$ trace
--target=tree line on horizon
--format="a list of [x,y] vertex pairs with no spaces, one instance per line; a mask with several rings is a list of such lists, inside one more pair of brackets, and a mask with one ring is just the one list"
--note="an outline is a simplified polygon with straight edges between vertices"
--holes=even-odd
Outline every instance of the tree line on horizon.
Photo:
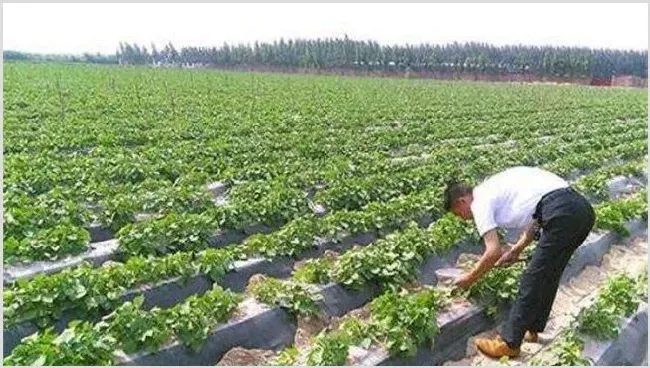
[[84,54],[80,56],[62,55],[51,55],[41,56],[11,51],[4,51],[4,59],[43,60],[133,65],[181,66],[188,65],[217,68],[294,68],[325,70],[349,70],[369,72],[409,72],[480,73],[496,75],[511,74],[533,74],[541,77],[582,78],[587,77],[606,78],[616,75],[631,75],[647,78],[648,51],[601,49],[581,47],[535,46],[516,45],[512,46],[496,46],[485,43],[470,42],[466,43],[403,45],[381,45],[377,42],[352,40],[347,37],[310,40],[304,39],[294,39],[234,45],[225,44],[220,47],[199,47],[191,46],[178,49],[170,42],[159,49],[153,44],[149,47],[122,42],[114,55]]

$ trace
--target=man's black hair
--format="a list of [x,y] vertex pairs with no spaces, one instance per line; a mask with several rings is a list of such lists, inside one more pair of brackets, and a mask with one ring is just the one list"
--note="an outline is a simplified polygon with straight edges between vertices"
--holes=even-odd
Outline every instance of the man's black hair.
[[460,181],[452,180],[447,183],[447,186],[444,192],[444,209],[446,212],[450,211],[452,205],[455,200],[468,194],[472,194],[472,187]]

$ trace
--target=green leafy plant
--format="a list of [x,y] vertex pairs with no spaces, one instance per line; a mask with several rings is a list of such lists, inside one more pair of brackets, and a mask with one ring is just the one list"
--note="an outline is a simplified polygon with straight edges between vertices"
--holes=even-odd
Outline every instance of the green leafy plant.
[[165,327],[166,320],[165,314],[161,309],[157,308],[147,311],[143,310],[142,305],[145,299],[140,295],[132,301],[125,303],[112,313],[105,317],[97,326],[118,341],[122,350],[127,353],[133,353],[144,350],[149,351],[155,351],[172,337],[171,331]]
[[58,336],[51,327],[28,337],[13,350],[11,354],[3,359],[3,364],[15,366],[30,365],[114,365],[114,353],[117,343],[116,339],[100,328],[89,323],[79,321],[70,323],[72,324]]
[[300,282],[316,284],[325,284],[331,281],[330,271],[334,263],[334,259],[323,258],[318,259],[310,259],[293,272],[292,277],[295,280]]
[[537,366],[587,366],[592,365],[590,361],[582,355],[584,344],[583,340],[576,334],[574,330],[570,328],[562,331],[560,337],[552,343],[550,350],[549,348],[550,355],[543,358],[536,358],[530,361],[530,365]]
[[594,304],[587,308],[582,310],[577,319],[580,332],[599,339],[609,339],[614,338],[618,335],[620,319],[633,313],[639,304],[637,280],[625,275],[619,275],[609,279],[606,285],[600,293]]
[[608,202],[596,207],[596,227],[600,229],[609,230],[613,230],[622,236],[626,236],[630,233],[625,227],[625,222],[632,219],[637,218],[647,219],[647,191],[643,190],[631,196],[610,202]]
[[17,346],[5,360],[5,364],[43,364],[62,365],[71,364],[88,365],[113,364],[115,351],[134,353],[146,351],[156,351],[166,342],[176,339],[190,348],[198,351],[210,330],[228,319],[242,297],[215,285],[213,289],[200,296],[193,296],[181,304],[165,310],[157,308],[145,311],[142,307],[144,299],[139,295],[131,301],[124,303],[114,311],[95,324],[88,322],[73,321],[65,331],[57,336],[50,327],[42,333],[36,333]]
[[87,230],[71,224],[64,223],[38,232],[32,236],[29,236],[20,240],[13,238],[7,239],[4,250],[5,257],[4,259],[5,263],[14,263],[18,261],[28,263],[34,261],[57,260],[63,255],[72,255],[80,253],[86,250],[90,240],[90,236]]
[[185,300],[183,303],[172,308],[167,313],[167,322],[169,327],[173,333],[182,343],[195,351],[199,351],[210,330],[220,323],[227,320],[233,310],[242,299],[241,296],[225,290],[215,285],[213,289],[200,296],[194,295]]
[[646,267],[643,272],[639,276],[636,283],[637,287],[636,289],[637,293],[637,296],[642,300],[646,300],[648,295],[648,271]]
[[440,307],[443,301],[435,289],[430,289],[411,294],[404,292],[388,292],[373,300],[370,305],[372,315],[371,319],[377,334],[376,339],[381,339],[391,353],[395,355],[413,355],[420,344],[429,341],[433,346],[433,338],[439,332],[436,317],[436,312]]
[[607,184],[609,180],[618,175],[628,175],[640,176],[646,168],[646,160],[635,160],[635,161],[617,165],[601,168],[590,174],[582,177],[576,181],[575,186],[577,189],[590,194],[601,200],[607,200],[609,196],[609,188]]
[[[88,221],[89,215],[88,211],[75,201],[69,198],[70,194],[59,188],[55,188],[45,193],[33,197],[21,191],[5,191],[3,200],[4,214],[3,234],[5,239],[12,238],[20,240],[58,225],[65,224],[74,227],[80,227]],[[66,254],[64,248],[60,254]]]
[[307,358],[307,365],[314,366],[343,366],[348,355],[349,343],[348,338],[342,334],[335,333],[333,334],[322,334],[315,339]]
[[215,222],[210,216],[191,214],[170,214],[160,219],[150,220],[135,224],[130,224],[121,229],[118,234],[119,246],[120,251],[135,255],[161,255],[179,251],[198,250],[209,247],[209,240],[217,231]]
[[[201,274],[219,281],[237,259],[261,255],[265,257],[296,256],[315,247],[315,239],[336,242],[363,232],[377,232],[380,237],[399,229],[398,235],[346,255],[332,265],[331,280],[355,287],[375,283],[389,290],[398,290],[403,282],[415,279],[418,265],[431,253],[442,253],[461,240],[476,236],[461,221],[442,216],[441,193],[444,181],[456,173],[473,182],[509,166],[524,164],[539,165],[565,176],[579,169],[599,171],[584,182],[597,191],[602,189],[602,169],[614,160],[638,160],[647,154],[647,96],[631,91],[602,94],[568,88],[522,90],[485,85],[423,86],[403,89],[400,82],[361,80],[348,84],[326,78],[317,81],[298,78],[255,77],[255,97],[250,99],[250,77],[225,73],[203,73],[189,84],[183,71],[160,74],[151,70],[112,70],[107,74],[92,68],[70,68],[60,65],[6,64],[4,132],[5,145],[4,220],[5,259],[32,261],[41,250],[45,260],[58,259],[83,249],[60,233],[38,237],[64,223],[78,230],[97,220],[116,231],[123,230],[122,263],[93,268],[90,264],[7,286],[3,295],[6,327],[28,318],[46,325],[68,308],[94,315],[112,312],[128,290]],[[208,231],[245,229],[261,224],[278,231],[251,236],[239,246],[211,250]],[[600,228],[621,230],[621,223],[636,216],[645,216],[645,198],[599,212]],[[228,183],[228,203],[215,208],[202,186],[217,179]],[[315,266],[297,278],[326,281],[325,269]],[[439,221],[427,231],[408,225],[426,215]],[[327,215],[318,218],[310,213],[309,201],[326,206]],[[349,322],[348,335],[375,335],[372,331]],[[136,224],[136,216],[143,212],[166,216]],[[210,318],[190,312],[201,332]],[[549,103],[542,109],[529,103],[539,96]],[[28,239],[39,238],[38,251],[31,252]],[[52,75],[62,75],[56,87],[49,82]],[[316,107],[330,111],[326,116],[312,113]],[[64,109],[59,98],[49,101],[48,95],[65,96]],[[188,335],[187,344],[197,346],[196,339]],[[396,98],[409,104],[386,104]],[[186,111],[186,101],[192,101],[191,114]],[[456,105],[458,100],[480,102]]]
[[594,302],[581,310],[576,319],[570,326],[561,332],[560,337],[551,344],[548,355],[543,358],[531,360],[531,365],[561,365],[565,366],[574,365],[591,365],[590,361],[582,355],[584,347],[584,336],[602,340],[612,339],[618,336],[621,318],[631,315],[637,308],[640,301],[645,300],[645,296],[639,293],[639,283],[645,281],[647,286],[647,269],[639,277],[633,278],[625,274],[618,275],[610,277],[604,287],[599,293]]
[[332,273],[333,278],[338,282],[351,287],[358,287],[369,282],[376,282],[382,286],[394,289],[411,280],[417,275],[417,268],[427,255],[437,252],[444,253],[454,244],[458,243],[468,235],[467,225],[449,216],[445,216],[439,220],[428,229],[421,229],[413,222],[403,231],[392,234],[369,247],[361,248],[343,254],[335,264]]
[[225,271],[232,268],[237,255],[231,248],[205,250],[197,255],[180,252],[160,258],[131,257],[124,263],[118,263],[96,268],[87,263],[52,275],[39,275],[29,280],[21,280],[15,285],[5,288],[3,295],[5,326],[11,326],[23,320],[34,319],[46,321],[59,315],[65,310],[74,308],[91,314],[98,311],[108,311],[116,306],[122,293],[131,288],[176,277],[190,277],[202,271],[217,278],[223,275]]
[[276,366],[291,366],[296,364],[298,358],[299,352],[297,348],[293,346],[288,347],[283,349],[279,352],[277,356],[271,363]]
[[519,279],[524,268],[524,264],[518,263],[506,268],[494,268],[491,270],[475,283],[470,286],[463,294],[468,298],[479,302],[486,306],[487,315],[496,316],[500,306],[515,299],[518,293],[519,287]]
[[319,312],[319,307],[316,302],[320,299],[320,296],[307,290],[303,285],[292,281],[285,281],[273,278],[265,278],[264,280],[249,287],[249,291],[261,302],[266,304],[275,305],[282,307],[301,315],[312,315]]
[[449,302],[442,293],[434,289],[425,289],[417,292],[399,291],[388,291],[373,300],[369,306],[369,316],[363,319],[348,317],[342,321],[334,331],[324,330],[313,341],[307,353],[309,365],[344,365],[350,347],[356,345],[367,349],[374,343],[382,344],[388,349],[391,355],[402,356],[408,356],[414,354],[418,346],[428,341],[432,346],[434,337],[438,334],[437,315],[436,311]]

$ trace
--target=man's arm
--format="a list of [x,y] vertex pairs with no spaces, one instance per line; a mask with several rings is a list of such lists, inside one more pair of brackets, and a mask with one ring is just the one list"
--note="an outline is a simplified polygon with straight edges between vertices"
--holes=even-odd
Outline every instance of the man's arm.
[[501,251],[497,229],[494,229],[487,232],[483,237],[486,249],[478,263],[470,273],[471,277],[475,281],[482,277],[486,272],[490,270],[501,256]]
[[474,269],[457,280],[455,284],[459,287],[466,287],[474,283],[493,267],[500,258],[501,256],[501,251],[498,234],[496,229],[491,229],[483,237],[486,248],[481,258]]
[[525,228],[520,237],[518,241],[514,246],[513,249],[518,249],[520,252],[529,245],[531,244],[534,238],[534,234],[537,229],[537,222],[533,221]]
[[520,254],[527,246],[531,244],[534,238],[534,234],[537,229],[538,225],[536,221],[533,221],[525,228],[516,244],[508,251],[504,253],[496,263],[496,266],[507,265],[512,263],[517,260]]

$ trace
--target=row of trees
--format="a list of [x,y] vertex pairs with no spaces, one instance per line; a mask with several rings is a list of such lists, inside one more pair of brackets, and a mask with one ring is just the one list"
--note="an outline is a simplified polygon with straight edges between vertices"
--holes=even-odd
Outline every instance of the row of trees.
[[261,67],[284,68],[342,69],[370,71],[419,71],[499,74],[528,73],[549,77],[608,77],[614,75],[634,75],[647,78],[647,51],[633,51],[571,47],[495,46],[483,43],[456,43],[444,45],[425,44],[397,46],[381,45],[374,41],[357,41],[346,38],[308,40],[300,39],[266,43],[242,44],[233,46],[226,44],[220,47],[184,47],[178,50],[170,43],[159,50],[152,44],[150,49],[136,44],[120,43],[117,55],[120,64],[195,65],[210,67]]
[[21,52],[17,51],[8,50],[3,52],[3,56],[4,60],[24,60],[50,62],[69,62],[107,64],[116,64],[119,62],[117,54],[107,55],[103,55],[99,53],[94,54],[86,53],[79,55],[55,54],[41,54]]
[[369,71],[417,71],[504,74],[509,73],[531,73],[541,76],[566,77],[606,77],[625,74],[647,77],[648,52],[568,47],[504,46],[498,47],[483,43],[456,43],[444,45],[433,45],[429,44],[397,46],[381,45],[374,41],[357,41],[346,38],[303,40],[281,40],[271,43],[258,43],[233,46],[226,44],[220,47],[184,47],[178,50],[170,43],[159,50],[153,45],[148,48],[121,42],[117,55],[121,64],[154,64],[163,65],[186,64],[210,67],[264,67],[330,69],[351,69]]
[[38,55],[4,51],[4,59],[52,60],[58,61],[147,65],[191,65],[220,68],[248,67],[255,68],[305,68],[326,70],[339,69],[387,72],[444,72],[502,74],[523,73],[546,77],[609,77],[613,75],[632,75],[647,78],[648,51],[633,51],[571,47],[535,46],[495,46],[484,43],[455,43],[443,45],[422,44],[397,46],[381,45],[374,41],[355,41],[347,37],[341,38],[309,40],[301,39],[261,43],[233,45],[224,44],[220,47],[184,47],[178,50],[171,42],[159,49],[153,44],[149,48],[137,44],[121,43],[115,55],[86,54],[80,56],[62,55]]

